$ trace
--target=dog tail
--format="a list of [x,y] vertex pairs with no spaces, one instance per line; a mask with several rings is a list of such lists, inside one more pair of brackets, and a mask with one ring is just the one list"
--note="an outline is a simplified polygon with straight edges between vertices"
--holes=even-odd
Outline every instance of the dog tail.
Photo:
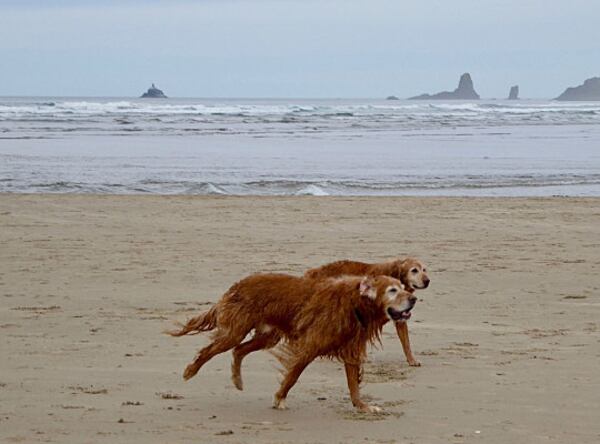
[[203,332],[215,329],[217,325],[218,304],[215,304],[213,307],[197,316],[190,319],[184,324],[177,323],[181,328],[177,330],[166,331],[167,334],[177,337],[187,335],[194,335]]

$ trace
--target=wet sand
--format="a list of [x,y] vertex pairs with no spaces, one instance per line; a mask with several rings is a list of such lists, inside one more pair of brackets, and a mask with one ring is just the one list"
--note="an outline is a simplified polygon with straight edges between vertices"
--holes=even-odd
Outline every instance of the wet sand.
[[[113,443],[217,442],[230,443],[391,443],[600,443],[600,210],[600,199],[558,198],[531,199],[491,198],[234,198],[145,196],[5,195],[0,198],[0,442]],[[229,379],[230,354],[214,358],[189,382],[182,381],[181,372],[209,337],[201,335],[176,339],[160,334],[175,320],[185,320],[215,301],[236,280],[254,271],[301,273],[307,268],[340,258],[376,261],[410,253],[428,262],[432,284],[420,297],[409,326],[415,354],[424,366],[408,368],[391,324],[384,329],[383,349],[370,351],[362,392],[387,412],[383,415],[356,414],[351,405],[341,364],[325,360],[312,363],[289,394],[287,412],[269,408],[279,380],[275,359],[264,351],[249,356],[244,365],[245,392],[236,391]]]

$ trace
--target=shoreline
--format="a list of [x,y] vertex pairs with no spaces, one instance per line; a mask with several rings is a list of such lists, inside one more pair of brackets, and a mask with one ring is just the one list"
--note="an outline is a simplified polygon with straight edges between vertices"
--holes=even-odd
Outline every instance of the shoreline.
[[135,199],[139,198],[160,199],[225,199],[251,199],[292,200],[300,199],[331,200],[344,200],[385,199],[400,200],[417,199],[432,200],[436,199],[445,200],[477,200],[481,201],[488,200],[543,200],[562,199],[585,200],[600,200],[600,196],[580,196],[562,195],[540,196],[500,196],[440,195],[328,195],[324,196],[304,195],[248,195],[236,194],[226,195],[212,194],[208,195],[202,194],[156,194],[150,193],[128,194],[104,193],[69,193],[51,192],[47,193],[15,192],[0,192],[0,198],[38,197],[43,198],[93,198],[98,198]]

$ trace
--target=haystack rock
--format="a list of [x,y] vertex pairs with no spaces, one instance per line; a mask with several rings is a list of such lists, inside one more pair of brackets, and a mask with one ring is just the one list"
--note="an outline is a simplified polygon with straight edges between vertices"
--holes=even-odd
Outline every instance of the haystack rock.
[[554,100],[565,101],[600,101],[600,77],[593,77],[584,81],[583,85],[568,88],[558,97]]
[[445,91],[433,95],[425,94],[409,98],[409,100],[477,100],[481,98],[474,89],[473,82],[469,73],[464,73],[460,78],[458,88],[451,92]]
[[394,95],[389,95],[391,96],[387,96],[386,99],[387,100],[399,100],[399,98],[398,97]]
[[153,82],[152,85],[146,92],[142,94],[141,98],[167,98],[163,91],[157,88]]
[[512,86],[509,93],[508,100],[518,100],[519,98],[519,86],[517,85],[513,86]]

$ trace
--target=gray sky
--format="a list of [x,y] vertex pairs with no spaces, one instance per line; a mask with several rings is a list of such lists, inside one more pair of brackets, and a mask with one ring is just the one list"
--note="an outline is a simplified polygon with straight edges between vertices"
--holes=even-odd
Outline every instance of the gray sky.
[[523,97],[555,97],[567,86],[579,84],[586,78],[600,75],[600,1],[592,0],[281,0],[145,0],[0,0],[0,95],[137,96],[154,81],[170,96],[195,97],[380,97],[394,94],[404,97],[421,93],[455,89],[460,73],[471,72],[478,92],[484,97],[505,97],[511,84],[519,84]]

